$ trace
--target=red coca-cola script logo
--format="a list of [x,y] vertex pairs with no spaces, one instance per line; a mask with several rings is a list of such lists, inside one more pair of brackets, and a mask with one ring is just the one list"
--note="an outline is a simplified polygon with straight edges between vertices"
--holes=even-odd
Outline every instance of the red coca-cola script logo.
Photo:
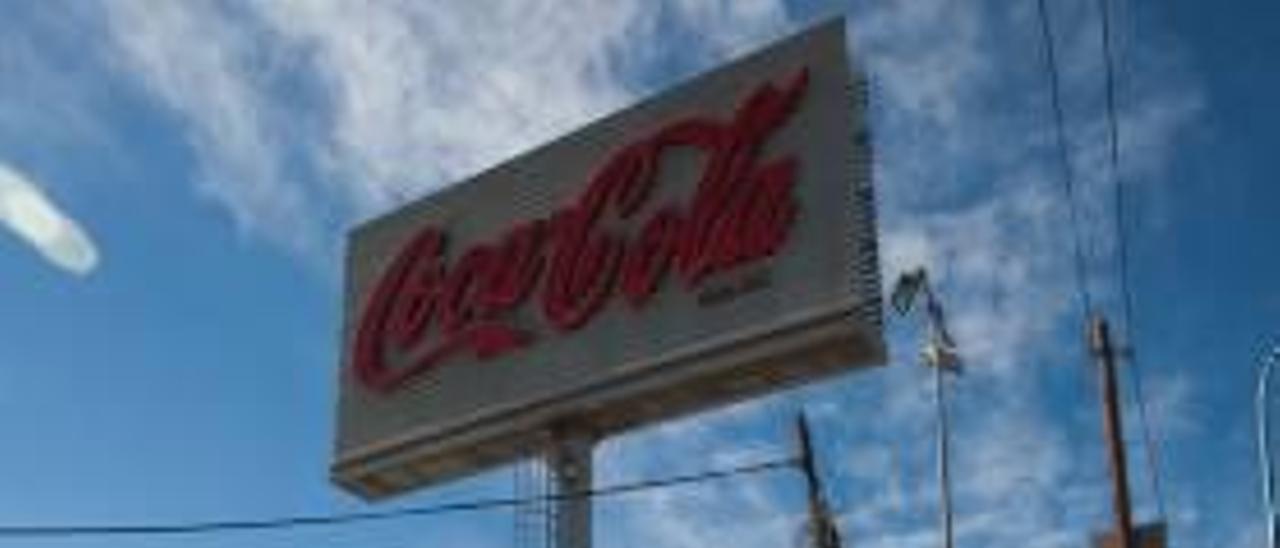
[[[787,121],[807,89],[808,71],[802,68],[781,90],[770,82],[755,89],[727,122],[699,115],[680,119],[615,152],[591,178],[578,199],[545,218],[519,222],[494,240],[472,245],[448,260],[449,234],[437,226],[426,226],[409,241],[375,284],[357,328],[352,365],[357,380],[372,391],[389,392],[459,353],[484,361],[534,343],[535,332],[511,324],[511,314],[534,298],[542,319],[556,332],[567,333],[585,326],[619,292],[628,307],[639,310],[670,275],[677,277],[686,289],[694,289],[708,276],[775,255],[786,241],[797,210],[792,191],[798,167],[793,155],[762,161],[759,153],[770,136]],[[661,155],[674,147],[691,147],[707,155],[690,203],[649,204]]]

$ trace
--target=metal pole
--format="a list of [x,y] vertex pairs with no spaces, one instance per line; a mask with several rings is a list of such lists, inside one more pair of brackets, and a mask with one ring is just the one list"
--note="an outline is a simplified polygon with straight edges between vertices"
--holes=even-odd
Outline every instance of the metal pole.
[[948,412],[946,402],[945,373],[950,372],[958,374],[961,369],[961,361],[954,341],[947,329],[944,312],[929,283],[926,271],[922,267],[900,276],[892,295],[893,306],[904,314],[911,309],[917,295],[923,295],[928,333],[928,338],[922,350],[925,363],[934,369],[934,394],[937,419],[938,478],[940,499],[941,543],[944,548],[952,548],[954,544],[953,515],[949,465],[950,437]]
[[1091,349],[1099,360],[1104,414],[1104,428],[1109,450],[1109,460],[1113,484],[1113,507],[1116,523],[1116,533],[1119,538],[1118,548],[1131,548],[1133,544],[1133,530],[1127,467],[1119,402],[1115,361],[1115,351],[1110,337],[1109,326],[1104,318],[1097,316],[1092,321],[1090,332]]
[[587,432],[576,430],[558,431],[548,458],[555,480],[557,498],[555,502],[553,540],[555,548],[590,548],[592,544],[592,500],[589,494],[592,488],[592,456],[595,438]]
[[1273,461],[1270,454],[1271,440],[1267,404],[1271,372],[1280,357],[1280,347],[1273,347],[1264,357],[1259,377],[1256,402],[1257,426],[1257,441],[1259,453],[1259,463],[1263,476],[1263,493],[1267,527],[1267,548],[1277,548],[1277,539],[1280,534],[1277,529],[1277,514],[1275,504],[1275,486]]
[[929,335],[925,355],[925,359],[934,370],[934,394],[937,423],[937,458],[942,538],[942,547],[953,548],[954,544],[953,513],[950,471],[949,415],[946,400],[946,386],[945,373],[949,370],[954,371],[958,370],[958,357],[955,352],[955,344],[947,329],[943,309],[927,282],[923,288],[929,324]]
[[941,507],[941,522],[943,534],[943,547],[952,548],[954,543],[953,528],[952,496],[950,486],[949,457],[949,423],[946,405],[944,372],[942,366],[935,364],[934,368],[935,396],[935,404],[937,416],[938,477],[939,481]]

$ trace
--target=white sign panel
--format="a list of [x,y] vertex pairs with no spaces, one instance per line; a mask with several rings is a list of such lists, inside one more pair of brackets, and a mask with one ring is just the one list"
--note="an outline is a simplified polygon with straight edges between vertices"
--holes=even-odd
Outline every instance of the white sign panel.
[[349,241],[335,480],[361,496],[374,498],[463,475],[541,450],[549,430],[568,422],[604,435],[883,360],[868,141],[861,82],[850,68],[841,20],[812,29],[355,229]]

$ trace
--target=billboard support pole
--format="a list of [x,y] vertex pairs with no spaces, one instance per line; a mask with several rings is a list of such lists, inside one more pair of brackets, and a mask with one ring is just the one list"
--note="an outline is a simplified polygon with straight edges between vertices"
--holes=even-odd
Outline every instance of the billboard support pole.
[[596,437],[586,430],[575,428],[555,430],[548,458],[548,463],[554,477],[555,489],[553,528],[552,537],[555,548],[590,548],[592,544],[592,499],[591,495],[593,474],[592,463]]

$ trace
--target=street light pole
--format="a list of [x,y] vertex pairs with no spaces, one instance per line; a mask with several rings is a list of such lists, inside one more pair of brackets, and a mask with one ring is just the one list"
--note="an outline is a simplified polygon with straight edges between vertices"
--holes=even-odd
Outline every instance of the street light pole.
[[1277,548],[1277,539],[1280,534],[1277,529],[1277,511],[1275,505],[1275,486],[1273,461],[1270,453],[1271,445],[1268,405],[1271,372],[1280,360],[1280,345],[1271,347],[1263,357],[1258,383],[1256,403],[1257,437],[1260,465],[1263,477],[1263,494],[1267,528],[1267,548]]
[[949,420],[946,405],[944,372],[942,367],[934,366],[935,396],[935,405],[937,416],[937,423],[938,469],[940,496],[942,507],[941,515],[944,544],[944,548],[953,548],[953,527],[952,496],[950,487],[949,450]]
[[949,416],[947,406],[945,372],[958,372],[959,360],[954,341],[947,330],[941,305],[936,298],[927,281],[923,287],[929,327],[929,337],[924,350],[924,357],[928,365],[933,369],[935,389],[934,394],[937,424],[938,473],[940,495],[942,539],[944,548],[954,548],[953,518],[950,467],[950,435]]
[[934,369],[934,399],[937,421],[938,475],[939,484],[941,540],[943,548],[954,548],[953,518],[950,470],[950,432],[946,396],[946,384],[945,373],[960,373],[960,360],[956,345],[946,326],[944,312],[929,283],[926,270],[919,268],[900,277],[896,285],[892,299],[894,307],[904,314],[911,309],[917,295],[923,295],[927,324],[928,336],[922,352],[925,363]]

